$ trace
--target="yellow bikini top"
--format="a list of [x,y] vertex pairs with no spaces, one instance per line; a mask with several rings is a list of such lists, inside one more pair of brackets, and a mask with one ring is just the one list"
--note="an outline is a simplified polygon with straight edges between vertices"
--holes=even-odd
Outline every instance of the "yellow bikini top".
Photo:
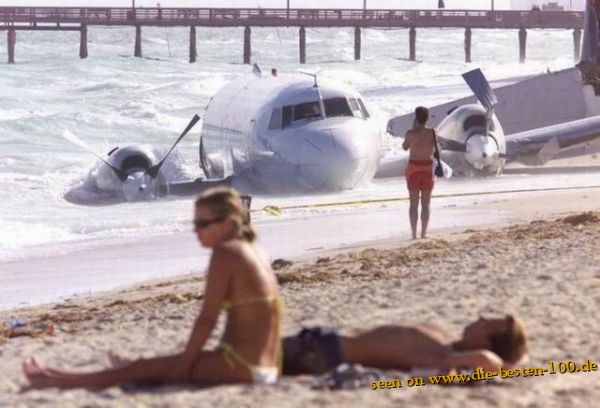
[[280,296],[273,297],[259,297],[243,300],[235,304],[228,300],[223,300],[221,308],[226,311],[234,308],[253,304],[258,303],[263,303],[274,302],[275,307],[277,312],[279,312],[283,305]]

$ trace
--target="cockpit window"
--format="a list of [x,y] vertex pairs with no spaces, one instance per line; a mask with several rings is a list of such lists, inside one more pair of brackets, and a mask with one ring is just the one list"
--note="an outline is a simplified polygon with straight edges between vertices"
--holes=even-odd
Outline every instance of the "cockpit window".
[[277,108],[273,109],[269,124],[268,129],[272,130],[277,129],[281,129],[282,127],[282,113],[280,108]]
[[367,119],[363,116],[363,112],[361,110],[357,100],[354,98],[349,98],[348,101],[353,112],[354,116],[364,119]]
[[363,113],[363,117],[364,119],[368,119],[370,116],[370,115],[367,110],[362,100],[362,99],[359,98],[358,101],[359,104],[362,112]]
[[313,118],[319,118],[322,116],[319,102],[315,101],[313,102],[308,102],[299,104],[294,106],[294,121]]
[[336,98],[324,99],[324,104],[326,115],[327,117],[346,116],[353,116],[351,109],[346,98],[340,97]]

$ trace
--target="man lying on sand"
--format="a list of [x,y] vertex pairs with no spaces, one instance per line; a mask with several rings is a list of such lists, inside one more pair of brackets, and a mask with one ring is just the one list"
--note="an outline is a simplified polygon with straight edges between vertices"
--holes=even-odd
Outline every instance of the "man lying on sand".
[[[104,388],[123,383],[191,383],[199,385],[247,382],[270,384],[276,382],[279,374],[280,350],[280,308],[278,283],[266,257],[255,243],[255,230],[245,221],[246,211],[238,194],[230,189],[220,188],[208,190],[199,197],[195,204],[194,230],[200,243],[213,249],[212,255],[207,273],[204,301],[185,350],[178,354],[128,362],[113,358],[113,368],[96,372],[82,373],[48,367],[31,358],[23,364],[23,370],[32,388],[56,387],[61,388],[87,387]],[[218,348],[212,351],[202,350],[215,326],[219,315],[222,310],[227,312],[227,322],[223,338]]]
[[382,326],[367,330],[345,332],[339,335],[333,329],[318,327],[303,330],[296,336],[284,338],[284,353],[283,373],[287,375],[310,374],[322,374],[335,368],[341,363],[358,364],[370,367],[386,369],[410,370],[415,368],[435,369],[445,373],[454,369],[471,369],[482,368],[487,371],[497,370],[500,365],[504,367],[522,362],[527,352],[527,343],[523,324],[515,317],[509,315],[504,318],[480,318],[465,327],[462,338],[453,342],[447,333],[437,328],[425,325],[407,326]]

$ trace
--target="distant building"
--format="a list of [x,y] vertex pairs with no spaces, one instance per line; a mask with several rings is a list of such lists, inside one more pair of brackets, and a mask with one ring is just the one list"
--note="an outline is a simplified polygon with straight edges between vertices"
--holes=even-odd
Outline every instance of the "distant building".
[[542,8],[543,11],[564,11],[565,9],[564,7],[560,5],[556,2],[548,2],[550,3],[543,4],[541,8]]
[[[536,6],[541,9],[546,10],[584,10],[586,0],[556,0],[552,1],[534,0],[511,0],[511,9],[516,10],[530,10]],[[559,7],[560,9],[554,8]]]

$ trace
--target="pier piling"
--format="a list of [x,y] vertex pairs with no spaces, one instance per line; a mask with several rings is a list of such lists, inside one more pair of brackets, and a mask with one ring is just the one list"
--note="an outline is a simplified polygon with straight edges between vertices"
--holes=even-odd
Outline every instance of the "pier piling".
[[142,53],[141,32],[141,27],[140,25],[136,25],[135,45],[134,52],[134,56],[140,58],[142,57]]
[[244,64],[250,64],[251,58],[251,28],[247,25],[244,30],[244,41],[243,58]]
[[526,59],[526,52],[527,34],[527,30],[524,28],[520,28],[519,31],[519,59],[520,63],[524,63]]
[[10,64],[14,64],[15,62],[15,55],[16,35],[16,31],[13,29],[9,29],[7,33],[8,56],[8,63]]
[[301,26],[299,30],[299,59],[301,64],[305,64],[306,62],[306,31],[304,26]]
[[190,39],[189,58],[189,62],[191,63],[195,63],[196,61],[197,56],[196,35],[196,27],[192,25],[190,28]]
[[574,48],[574,58],[575,62],[579,62],[581,54],[581,46],[582,34],[582,30],[578,28],[577,28],[573,30]]
[[80,30],[80,50],[79,55],[81,59],[84,59],[88,57],[87,36],[87,26],[86,24],[82,24]]
[[361,58],[361,28],[359,27],[355,27],[354,34],[354,59],[356,60],[360,60]]
[[465,31],[464,47],[465,51],[465,62],[467,63],[471,63],[472,61],[471,54],[472,36],[472,32],[471,28],[466,28]]
[[412,26],[409,31],[409,58],[412,62],[416,60],[416,29]]

